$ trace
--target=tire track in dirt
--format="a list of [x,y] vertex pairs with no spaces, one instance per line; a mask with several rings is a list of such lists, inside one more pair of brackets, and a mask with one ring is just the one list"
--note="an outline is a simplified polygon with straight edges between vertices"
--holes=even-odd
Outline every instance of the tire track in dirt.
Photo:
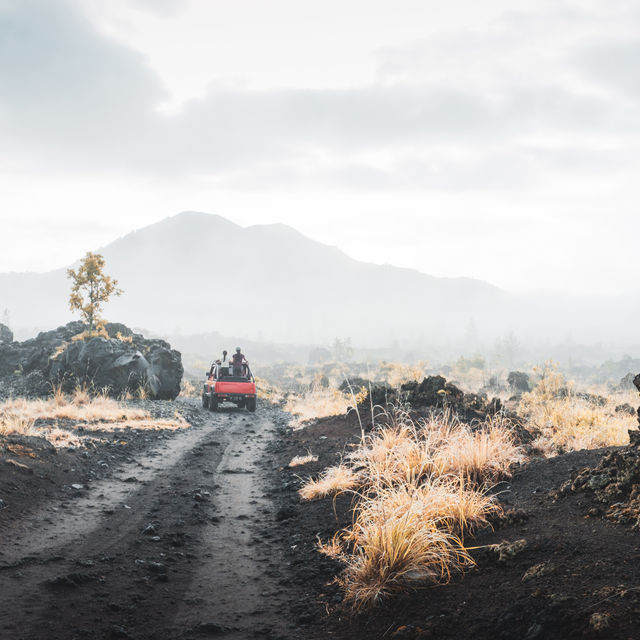
[[0,638],[32,640],[36,638],[138,638],[200,637],[219,631],[227,637],[250,637],[247,630],[266,629],[283,624],[277,619],[288,598],[279,597],[277,611],[261,611],[262,604],[279,591],[277,545],[263,551],[255,533],[258,519],[273,518],[258,464],[273,433],[275,410],[267,409],[254,415],[233,411],[211,415],[204,426],[179,433],[115,472],[112,477],[96,484],[86,493],[67,500],[65,509],[48,506],[39,514],[19,524],[5,539],[13,540],[0,557]]
[[[217,468],[220,486],[216,494],[216,503],[219,509],[219,522],[207,523],[203,538],[203,562],[194,576],[183,605],[179,609],[173,626],[177,638],[187,638],[199,633],[233,639],[245,639],[253,637],[293,638],[294,626],[289,626],[287,613],[291,596],[283,586],[288,582],[281,573],[283,562],[281,546],[270,540],[275,523],[274,507],[267,495],[269,483],[262,463],[268,443],[277,430],[273,420],[268,417],[237,426]],[[193,608],[192,602],[197,602],[198,606]]]
[[102,520],[110,519],[111,521],[126,520],[125,516],[134,514],[122,514],[123,518],[112,517],[115,511],[133,511],[133,503],[140,503],[146,492],[144,486],[164,471],[176,465],[184,455],[209,436],[206,428],[189,428],[177,433],[171,440],[163,442],[146,454],[116,470],[113,476],[89,486],[88,491],[79,490],[70,498],[56,505],[47,505],[43,510],[24,521],[6,536],[6,541],[0,553],[0,569],[32,562],[51,555],[52,551],[83,537],[91,538]]

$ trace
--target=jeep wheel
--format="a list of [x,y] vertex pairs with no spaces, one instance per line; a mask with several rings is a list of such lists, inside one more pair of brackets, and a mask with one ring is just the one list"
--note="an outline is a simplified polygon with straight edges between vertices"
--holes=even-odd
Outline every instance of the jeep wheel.
[[249,412],[255,412],[256,408],[256,397],[246,398],[246,407]]
[[212,395],[209,402],[209,409],[214,412],[218,411],[218,399]]
[[208,409],[209,403],[209,401],[207,396],[203,391],[202,396],[202,406],[204,409]]

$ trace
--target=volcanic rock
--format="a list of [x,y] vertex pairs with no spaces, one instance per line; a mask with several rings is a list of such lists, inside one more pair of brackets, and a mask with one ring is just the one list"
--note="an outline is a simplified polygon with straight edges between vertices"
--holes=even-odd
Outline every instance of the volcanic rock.
[[121,324],[106,324],[107,337],[71,340],[87,328],[82,322],[72,322],[55,330],[41,333],[36,337],[24,342],[0,343],[0,378],[5,388],[22,395],[39,396],[49,394],[54,385],[59,385],[67,392],[78,386],[86,386],[97,391],[103,391],[113,396],[144,389],[151,399],[175,399],[179,393],[183,370],[181,354],[164,341],[157,339],[147,339]]
[[512,371],[508,374],[507,381],[512,392],[517,394],[531,391],[529,375],[527,373],[516,371]]
[[501,401],[497,398],[490,398],[484,393],[465,393],[455,385],[447,381],[442,375],[426,376],[421,382],[413,381],[402,384],[399,392],[387,384],[375,383],[371,388],[370,396],[362,401],[368,404],[371,399],[373,404],[385,407],[387,404],[399,401],[410,405],[412,409],[420,411],[432,409],[450,409],[467,420],[481,419],[499,412],[502,408]]

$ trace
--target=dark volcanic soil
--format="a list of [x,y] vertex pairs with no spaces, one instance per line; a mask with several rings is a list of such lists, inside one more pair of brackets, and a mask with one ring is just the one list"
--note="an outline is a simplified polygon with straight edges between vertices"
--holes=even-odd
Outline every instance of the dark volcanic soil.
[[[4,442],[0,450],[0,639],[132,638],[137,639],[264,638],[288,640],[407,638],[541,639],[546,638],[639,638],[640,551],[637,531],[608,522],[595,513],[590,497],[576,493],[553,502],[547,494],[568,478],[571,468],[594,463],[601,452],[581,452],[524,466],[501,489],[506,508],[525,512],[478,534],[470,546],[526,539],[524,550],[504,562],[486,548],[475,552],[479,567],[443,586],[426,588],[394,600],[364,615],[353,616],[343,607],[341,593],[331,581],[341,567],[314,550],[317,536],[327,538],[350,520],[348,497],[301,504],[296,494],[301,478],[336,462],[348,442],[357,440],[359,429],[353,419],[333,418],[291,433],[285,413],[262,405],[255,415],[233,409],[213,415],[188,402],[154,403],[154,412],[172,414],[177,408],[194,426],[179,432],[124,432],[108,435],[108,442],[84,451],[53,451],[33,441]],[[321,457],[318,463],[287,469],[290,458],[309,449]],[[542,563],[530,579],[523,580],[524,573]]]
[[[0,553],[0,639],[133,638],[203,638],[298,637],[286,611],[293,595],[286,590],[280,543],[272,533],[275,517],[273,504],[264,496],[267,485],[262,466],[265,447],[286,419],[279,411],[261,406],[256,414],[231,409],[214,415],[183,403],[181,412],[192,415],[193,427],[179,432],[120,432],[116,442],[83,452],[36,451],[33,440],[24,440],[21,452],[16,447],[0,455],[0,489],[3,501],[0,522],[3,544]],[[163,403],[172,409],[181,403]]]
[[448,638],[491,639],[640,638],[640,533],[627,526],[614,525],[600,517],[601,508],[584,494],[572,494],[554,502],[548,494],[568,478],[572,469],[595,463],[604,451],[580,451],[549,460],[533,461],[516,470],[511,481],[498,487],[508,517],[465,541],[469,547],[526,540],[525,548],[510,559],[499,560],[497,552],[485,548],[473,551],[478,566],[463,576],[455,576],[448,585],[428,587],[393,600],[365,614],[351,616],[342,605],[338,587],[327,584],[340,567],[313,549],[317,536],[327,539],[350,522],[351,499],[344,497],[301,504],[293,492],[299,476],[309,476],[338,461],[346,443],[357,441],[360,431],[356,421],[346,418],[331,418],[293,433],[287,444],[276,453],[283,467],[295,455],[310,450],[319,457],[319,462],[283,471],[280,496],[289,517],[283,523],[283,535],[297,543],[292,561],[297,570],[302,595],[297,605],[302,614],[300,638],[329,636],[359,640],[375,638]]

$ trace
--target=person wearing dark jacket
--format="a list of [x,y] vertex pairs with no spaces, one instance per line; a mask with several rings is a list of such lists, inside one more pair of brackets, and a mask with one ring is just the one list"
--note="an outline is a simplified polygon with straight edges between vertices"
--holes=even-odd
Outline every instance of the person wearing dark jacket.
[[237,347],[235,352],[232,357],[233,375],[239,377],[246,376],[246,371],[248,364],[247,360],[242,352],[240,347]]

